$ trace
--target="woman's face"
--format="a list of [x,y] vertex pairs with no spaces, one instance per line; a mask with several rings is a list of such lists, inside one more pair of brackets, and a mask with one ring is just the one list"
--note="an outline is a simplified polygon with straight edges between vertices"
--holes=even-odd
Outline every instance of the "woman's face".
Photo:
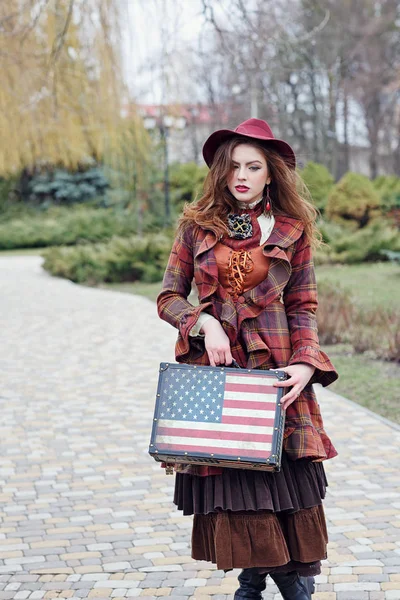
[[259,149],[249,144],[240,144],[234,148],[232,155],[232,170],[228,177],[228,188],[237,201],[249,204],[261,198],[265,185],[270,183],[271,179],[269,175],[265,157]]

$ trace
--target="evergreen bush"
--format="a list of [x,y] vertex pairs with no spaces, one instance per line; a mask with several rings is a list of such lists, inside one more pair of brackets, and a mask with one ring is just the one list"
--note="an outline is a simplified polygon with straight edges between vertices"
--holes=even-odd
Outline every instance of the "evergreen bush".
[[84,244],[69,248],[50,248],[44,252],[45,261],[43,267],[53,275],[67,278],[77,283],[95,284],[101,282],[143,281],[149,283],[162,280],[172,243],[172,238],[164,234],[149,234],[144,236],[133,236],[129,238],[114,238],[107,243],[91,245]]
[[28,211],[26,215],[20,214],[15,219],[0,222],[0,249],[8,249],[68,245],[75,244],[81,240],[96,242],[109,239],[113,236],[128,236],[137,232],[137,217],[129,211],[114,211],[110,209],[99,209],[77,206],[69,208],[54,207],[45,212]]
[[37,204],[50,203],[61,205],[67,205],[85,202],[94,198],[103,196],[109,185],[107,180],[104,175],[103,170],[99,167],[95,167],[85,171],[69,172],[63,169],[47,170],[33,175],[23,192],[23,199]]
[[319,227],[327,246],[324,246],[316,251],[314,258],[316,264],[333,263],[357,263],[371,261],[381,261],[388,258],[387,252],[391,252],[395,253],[400,251],[400,238],[397,228],[391,223],[383,219],[373,221],[366,227],[350,233],[336,224],[323,222]]
[[400,208],[400,178],[394,175],[383,175],[379,176],[372,182],[375,189],[381,197],[382,205],[384,209]]
[[170,183],[172,198],[174,204],[177,212],[181,211],[185,202],[191,202],[201,193],[203,184],[208,171],[206,166],[200,166],[193,162],[182,164],[172,164],[170,170]]
[[353,230],[365,227],[371,221],[380,214],[381,200],[372,183],[367,177],[356,173],[348,172],[342,178],[332,189],[329,194],[325,214],[328,219],[343,225]]
[[328,170],[324,165],[310,161],[306,165],[301,171],[300,175],[310,192],[314,204],[323,215],[327,202],[328,196],[334,184],[334,179]]

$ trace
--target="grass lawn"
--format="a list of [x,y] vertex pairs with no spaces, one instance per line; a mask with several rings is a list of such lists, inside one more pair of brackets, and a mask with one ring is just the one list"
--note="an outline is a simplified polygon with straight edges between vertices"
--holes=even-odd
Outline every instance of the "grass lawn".
[[160,291],[161,287],[161,282],[151,283],[135,282],[133,283],[105,283],[98,286],[98,287],[120,292],[132,294],[141,295],[146,297],[153,301],[156,301],[157,296]]
[[400,265],[388,262],[382,262],[380,263],[366,263],[354,265],[323,265],[317,266],[316,270],[317,282],[327,281],[327,282],[339,285],[343,288],[350,289],[352,294],[360,305],[366,308],[379,304],[383,307],[391,307],[396,308],[399,304],[400,292]]
[[394,363],[369,359],[359,354],[353,354],[350,348],[343,345],[322,347],[324,351],[328,354],[339,373],[339,379],[330,386],[331,390],[340,394],[393,421],[400,423],[400,365]]

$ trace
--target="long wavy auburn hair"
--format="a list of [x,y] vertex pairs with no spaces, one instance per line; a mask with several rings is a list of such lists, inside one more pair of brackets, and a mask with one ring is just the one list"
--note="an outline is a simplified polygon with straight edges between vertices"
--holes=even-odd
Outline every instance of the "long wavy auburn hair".
[[[222,144],[218,149],[204,183],[202,196],[193,202],[185,205],[183,214],[178,223],[178,228],[195,224],[202,228],[213,232],[218,238],[229,235],[227,224],[228,214],[238,210],[237,201],[228,189],[228,179],[233,169],[232,153],[239,144],[248,144],[258,149],[266,159],[268,170],[271,177],[270,194],[273,215],[284,215],[296,218],[303,222],[305,234],[310,244],[314,247],[321,245],[321,236],[315,225],[318,212],[309,200],[309,193],[305,185],[295,170],[291,169],[277,152],[256,141],[251,140],[247,141],[240,137],[235,137]],[[265,211],[266,200],[264,196],[263,201]]]

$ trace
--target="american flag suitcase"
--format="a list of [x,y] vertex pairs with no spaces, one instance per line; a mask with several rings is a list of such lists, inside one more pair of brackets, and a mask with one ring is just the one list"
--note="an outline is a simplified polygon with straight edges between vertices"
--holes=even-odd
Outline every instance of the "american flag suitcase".
[[274,381],[287,379],[286,372],[277,370],[255,370],[167,363],[161,363],[160,367],[155,410],[149,452],[154,459],[169,466],[178,463],[278,471],[280,469],[284,423],[284,413],[281,409],[280,400],[284,393],[283,389],[271,386]]

